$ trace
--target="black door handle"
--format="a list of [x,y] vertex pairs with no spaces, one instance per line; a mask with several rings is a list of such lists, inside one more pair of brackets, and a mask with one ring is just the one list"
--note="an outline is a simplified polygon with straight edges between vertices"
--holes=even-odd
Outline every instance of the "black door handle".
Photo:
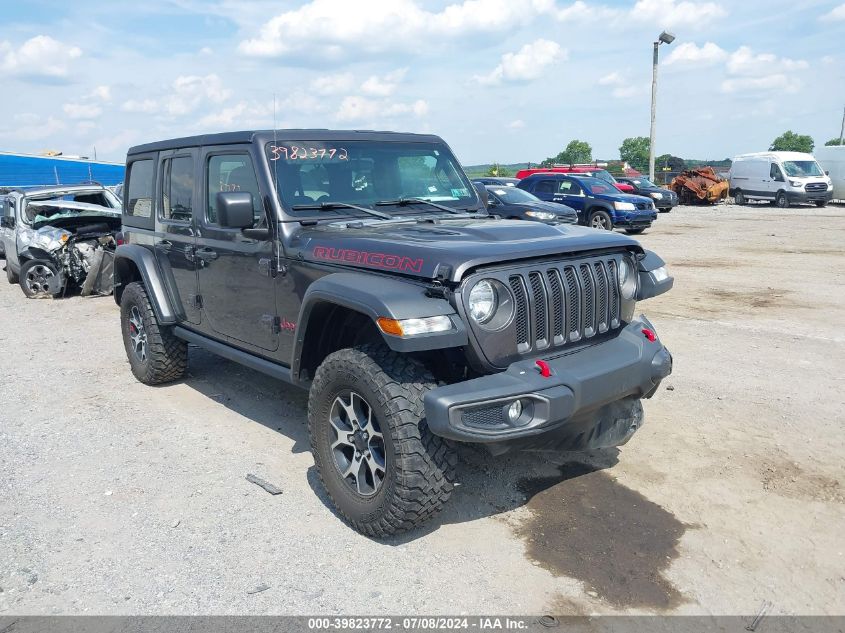
[[196,256],[201,259],[205,261],[212,261],[218,259],[218,254],[217,252],[207,248],[203,248],[196,251]]
[[157,245],[157,247],[161,250],[165,252],[169,252],[171,249],[173,245],[169,240],[161,240]]

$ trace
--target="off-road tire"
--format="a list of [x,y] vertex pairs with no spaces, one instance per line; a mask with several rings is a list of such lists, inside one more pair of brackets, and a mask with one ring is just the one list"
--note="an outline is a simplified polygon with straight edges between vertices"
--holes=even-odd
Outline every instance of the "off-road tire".
[[626,229],[626,233],[630,235],[638,235],[643,233],[647,229],[645,228],[639,228],[635,229]]
[[775,205],[779,208],[789,208],[790,204],[785,192],[781,191],[777,193],[775,200]]
[[[436,386],[435,379],[423,366],[410,357],[392,352],[382,345],[365,345],[354,349],[344,349],[330,354],[317,369],[309,394],[308,423],[312,452],[320,479],[339,514],[356,530],[365,535],[380,538],[414,529],[438,514],[450,496],[454,485],[457,457],[451,442],[431,433],[424,417],[423,395]],[[372,496],[362,496],[342,476],[330,446],[334,432],[329,420],[335,399],[347,391],[354,391],[368,403],[384,437],[385,473],[381,485]]]
[[[143,284],[139,282],[132,282],[126,286],[123,292],[120,305],[121,319],[121,328],[125,349],[133,375],[143,384],[154,385],[179,380],[185,373],[187,366],[187,343],[174,335],[170,328],[159,324]],[[141,360],[133,348],[130,333],[130,314],[133,307],[137,307],[146,333],[146,360]]]
[[740,205],[746,205],[747,201],[743,192],[738,189],[734,194],[734,198],[735,204]]
[[19,279],[18,275],[13,272],[11,267],[11,263],[10,263],[7,258],[5,266],[7,279],[10,284],[19,284]]

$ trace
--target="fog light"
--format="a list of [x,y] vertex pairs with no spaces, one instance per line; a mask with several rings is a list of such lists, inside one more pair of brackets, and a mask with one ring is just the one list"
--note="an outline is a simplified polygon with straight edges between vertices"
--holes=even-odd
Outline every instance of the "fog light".
[[507,412],[508,419],[511,424],[515,424],[521,416],[523,411],[523,406],[520,400],[515,401],[508,407]]

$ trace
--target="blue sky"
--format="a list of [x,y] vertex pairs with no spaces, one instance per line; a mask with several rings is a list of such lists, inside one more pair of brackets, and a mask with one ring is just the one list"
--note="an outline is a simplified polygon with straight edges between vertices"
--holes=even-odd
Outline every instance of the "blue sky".
[[721,158],[764,149],[784,129],[812,135],[819,145],[838,134],[845,100],[845,5],[842,1],[610,0],[309,0],[152,0],[125,2],[30,0],[4,4],[0,54],[0,75],[7,97],[0,102],[0,150],[28,152],[56,149],[68,154],[97,155],[102,159],[122,161],[128,146],[169,137],[228,130],[272,127],[274,92],[278,127],[367,128],[430,132],[442,135],[464,163],[536,161],[559,152],[573,137],[589,141],[598,158],[616,158],[623,138],[648,134],[652,41],[666,27],[678,37],[671,46],[661,46],[656,152],[701,158]]

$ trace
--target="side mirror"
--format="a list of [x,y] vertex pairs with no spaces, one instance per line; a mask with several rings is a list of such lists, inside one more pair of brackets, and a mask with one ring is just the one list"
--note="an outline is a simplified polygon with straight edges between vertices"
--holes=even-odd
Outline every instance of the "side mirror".
[[829,170],[825,170],[824,173],[827,177],[828,176],[830,175],[830,171]]
[[219,192],[216,196],[216,207],[218,222],[224,228],[246,229],[253,227],[254,223],[253,205],[252,194],[249,192]]
[[474,185],[477,193],[485,208],[490,206],[488,194],[486,187],[482,186]]

